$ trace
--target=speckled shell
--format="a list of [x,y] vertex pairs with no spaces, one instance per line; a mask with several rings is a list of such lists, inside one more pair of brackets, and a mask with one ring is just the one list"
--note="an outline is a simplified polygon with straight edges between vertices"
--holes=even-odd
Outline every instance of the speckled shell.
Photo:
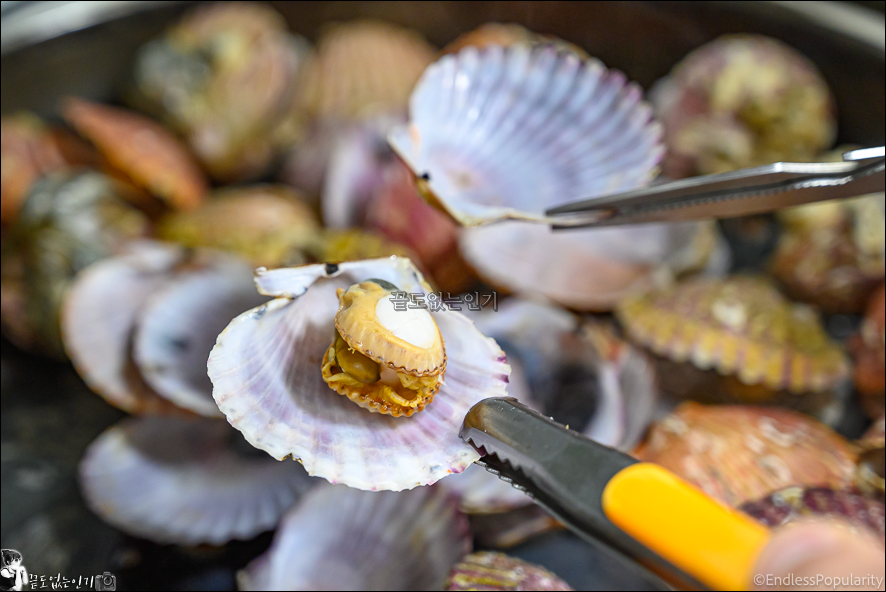
[[183,408],[205,416],[222,416],[212,397],[212,385],[206,373],[206,361],[218,335],[233,317],[268,300],[255,292],[252,267],[241,260],[219,255],[206,254],[173,276],[160,288],[152,293],[139,313],[133,341],[133,357],[145,381],[161,396]]
[[425,67],[433,61],[435,50],[415,32],[385,22],[365,20],[334,24],[325,31],[318,42],[316,58],[305,67],[303,102],[308,112],[318,118],[349,120],[378,113],[405,109],[409,94]]
[[769,527],[779,527],[798,519],[810,516],[836,518],[848,521],[854,528],[867,529],[879,537],[882,544],[886,539],[886,510],[882,501],[869,499],[848,491],[842,491],[825,488],[812,488],[790,487],[770,494],[762,499],[743,504],[740,509]]
[[836,133],[834,102],[826,82],[813,64],[798,52],[780,41],[758,35],[727,35],[703,46],[683,59],[667,77],[656,83],[650,94],[658,116],[664,124],[668,153],[664,166],[664,173],[672,178],[715,173],[780,161],[810,161],[832,144]]
[[121,251],[127,242],[143,236],[149,227],[147,217],[124,201],[125,190],[108,177],[92,171],[58,171],[41,178],[33,184],[3,250],[3,325],[8,337],[23,349],[59,357],[64,356],[59,327],[59,315],[66,289],[75,275],[90,264]]
[[493,340],[483,336],[465,316],[450,310],[431,312],[447,346],[447,377],[433,404],[411,418],[395,418],[367,412],[332,391],[322,379],[320,365],[331,339],[338,302],[336,290],[372,278],[388,281],[409,293],[427,293],[431,290],[409,260],[394,257],[333,265],[314,265],[270,271],[259,270],[256,280],[260,292],[277,299],[235,318],[220,336],[209,360],[209,375],[214,384],[213,396],[230,423],[243,432],[249,442],[279,459],[290,456],[301,461],[310,474],[361,489],[400,490],[430,484],[451,473],[458,473],[479,457],[474,449],[460,440],[457,435],[465,414],[473,404],[484,398],[504,395],[509,370],[503,354]]
[[77,371],[91,389],[113,405],[131,413],[173,413],[179,408],[158,395],[144,380],[131,357],[132,334],[139,314],[152,293],[168,284],[173,271],[185,258],[184,250],[174,246],[149,242],[135,243],[127,254],[98,262],[79,274],[68,291],[63,304],[61,319],[62,336],[66,351]]
[[785,389],[795,393],[824,391],[832,388],[847,377],[849,370],[848,362],[841,348],[828,338],[815,312],[807,307],[790,303],[773,287],[761,279],[737,276],[724,280],[704,278],[685,281],[673,287],[626,299],[617,309],[618,318],[633,339],[658,354],[678,362],[688,361],[700,369],[715,369],[722,374],[736,375],[744,384],[762,384],[773,390]]
[[220,545],[232,539],[248,539],[275,526],[281,515],[314,483],[298,465],[280,463],[238,441],[242,437],[222,420],[148,417],[127,419],[109,429],[88,447],[79,467],[81,489],[89,507],[102,518],[127,533],[161,543]]
[[308,41],[289,33],[283,17],[269,6],[260,3],[226,2],[200,6],[188,13],[161,38],[143,46],[136,59],[135,72],[138,106],[155,113],[184,134],[196,154],[214,177],[228,182],[254,177],[265,171],[281,145],[298,136],[304,123],[295,106],[299,90],[298,77],[310,53]]
[[425,348],[417,347],[393,335],[380,323],[375,315],[376,306],[379,300],[391,294],[373,281],[366,284],[356,284],[343,292],[339,299],[340,304],[335,319],[335,326],[342,338],[353,348],[378,363],[400,372],[415,376],[435,376],[445,372],[446,362],[445,346],[438,328],[432,346]]
[[609,311],[629,294],[651,288],[659,279],[702,268],[709,262],[717,263],[711,270],[717,272],[725,255],[713,226],[708,224],[651,224],[584,231],[554,232],[548,227],[516,221],[506,221],[494,225],[464,229],[460,237],[460,249],[465,259],[482,277],[495,286],[520,294],[545,298],[573,309],[584,311]]
[[850,443],[837,434],[807,416],[784,409],[741,406],[705,406],[694,403],[683,403],[670,415],[653,425],[645,442],[635,453],[641,460],[660,464],[715,498],[734,506],[756,499],[775,490],[794,485],[846,489],[852,485],[855,466],[855,454]]
[[886,309],[886,285],[881,285],[869,302],[866,316],[862,323],[860,333],[850,339],[850,346],[855,362],[854,383],[862,398],[862,404],[869,417],[880,417],[884,411],[886,391]]
[[650,181],[663,154],[660,126],[652,121],[651,108],[642,101],[642,91],[621,73],[607,70],[600,62],[552,45],[467,47],[457,54],[444,56],[426,70],[411,96],[409,125],[397,127],[388,137],[391,145],[420,180],[420,187],[461,224],[471,226],[507,219],[549,222],[544,210],[560,204],[638,187]]
[[500,553],[486,552],[478,552],[467,556],[454,567],[447,580],[445,590],[454,592],[471,590],[492,591],[569,591],[573,589],[554,574],[540,567]]
[[302,262],[300,250],[315,239],[320,226],[314,213],[294,190],[280,185],[260,185],[250,187],[219,190],[202,208],[192,212],[172,214],[160,222],[157,234],[159,238],[176,242],[188,247],[208,247],[232,252],[247,258],[257,266],[275,266]]
[[198,207],[205,197],[208,189],[208,184],[201,170],[191,155],[172,134],[158,124],[136,113],[79,99],[68,99],[63,108],[64,117],[79,133],[91,141],[114,168],[118,169],[136,184],[145,188],[175,209],[188,210]]
[[471,550],[470,531],[465,516],[459,513],[453,500],[442,490],[436,487],[422,488],[406,492],[361,492],[341,486],[322,485],[304,498],[283,520],[269,551],[251,563],[238,577],[240,590],[440,590],[452,565]]

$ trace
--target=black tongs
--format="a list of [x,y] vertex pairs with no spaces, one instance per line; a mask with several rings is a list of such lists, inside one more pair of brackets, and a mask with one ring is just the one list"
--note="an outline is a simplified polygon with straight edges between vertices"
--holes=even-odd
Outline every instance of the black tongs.
[[884,146],[845,152],[842,162],[808,163],[782,162],[719,174],[694,177],[647,187],[636,190],[564,205],[549,210],[545,213],[555,219],[554,228],[572,228],[654,222],[669,222],[732,217],[767,212],[786,207],[840,198],[848,198],[884,191]]
[[542,507],[580,536],[621,560],[645,570],[649,581],[661,589],[673,586],[684,589],[744,589],[749,585],[757,555],[768,540],[768,530],[748,517],[727,507],[659,466],[640,462],[630,456],[597,443],[563,426],[510,398],[489,398],[475,405],[466,416],[459,436],[475,447],[482,456],[478,463],[528,494]]

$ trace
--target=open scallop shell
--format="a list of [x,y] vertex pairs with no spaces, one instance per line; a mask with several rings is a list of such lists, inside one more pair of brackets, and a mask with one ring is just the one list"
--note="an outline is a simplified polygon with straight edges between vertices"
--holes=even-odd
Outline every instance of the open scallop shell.
[[186,253],[181,248],[164,244],[144,242],[133,244],[128,254],[98,262],[79,274],[69,289],[63,305],[61,318],[62,338],[67,352],[77,371],[91,389],[115,406],[131,413],[171,412],[177,409],[174,405],[160,397],[143,379],[131,357],[132,334],[137,317],[151,293],[167,284],[173,269],[183,261]]
[[646,441],[636,454],[643,461],[660,464],[715,498],[734,506],[759,498],[777,489],[796,485],[845,489],[852,485],[855,468],[855,452],[848,441],[808,416],[784,409],[743,406],[705,406],[694,403],[684,403],[650,429]]
[[256,281],[260,292],[277,299],[235,318],[219,337],[208,363],[214,398],[232,425],[243,432],[249,442],[281,460],[289,455],[303,463],[309,474],[362,489],[400,490],[430,484],[451,473],[459,473],[479,457],[475,450],[457,436],[464,416],[473,404],[487,397],[504,396],[509,370],[503,353],[492,339],[484,337],[465,316],[451,310],[431,311],[445,341],[448,361],[445,382],[432,404],[411,418],[395,418],[367,412],[334,392],[322,380],[320,364],[333,335],[334,317],[339,305],[335,290],[372,278],[388,281],[407,293],[429,293],[429,287],[408,259],[394,257],[333,265],[315,265],[259,272]]
[[584,60],[576,53],[554,45],[467,47],[457,54],[444,56],[426,70],[410,97],[410,124],[392,130],[388,141],[421,180],[424,189],[463,225],[471,226],[507,219],[552,222],[544,210],[559,204],[635,188],[650,181],[663,154],[660,126],[652,120],[651,107],[642,101],[642,90],[619,72],[607,70],[597,59]]
[[490,591],[572,591],[571,587],[554,574],[540,567],[503,554],[485,551],[471,554],[458,563],[448,577],[445,590],[452,592],[473,590]]
[[469,526],[465,516],[459,513],[453,500],[441,489],[434,487],[402,492],[363,492],[340,486],[322,485],[304,498],[283,520],[270,550],[250,564],[238,577],[240,590],[441,590],[451,567],[471,549]]
[[212,397],[212,385],[206,373],[206,362],[218,335],[233,317],[262,303],[268,299],[256,293],[253,280],[252,267],[237,259],[214,255],[202,265],[178,273],[150,297],[139,315],[133,347],[133,356],[145,380],[157,393],[181,407],[205,416],[222,416]]
[[80,465],[80,482],[85,499],[94,512],[125,532],[161,543],[196,544],[222,544],[232,539],[247,539],[276,525],[280,517],[313,482],[298,465],[279,463],[247,445],[237,432],[221,420],[145,417],[127,419],[108,430],[89,446]]

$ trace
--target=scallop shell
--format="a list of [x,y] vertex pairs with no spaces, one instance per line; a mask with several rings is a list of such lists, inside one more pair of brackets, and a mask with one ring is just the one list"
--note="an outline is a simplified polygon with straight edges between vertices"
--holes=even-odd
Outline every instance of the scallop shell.
[[886,510],[882,501],[865,498],[852,492],[821,488],[790,487],[772,493],[761,499],[743,504],[740,509],[766,525],[775,528],[801,518],[810,516],[836,518],[846,520],[855,528],[868,529],[872,534],[877,535],[882,543],[886,540]]
[[471,554],[466,557],[454,567],[447,580],[445,590],[454,592],[471,590],[494,591],[568,591],[573,589],[554,574],[543,568],[503,554],[484,551]]
[[133,112],[80,99],[70,99],[64,105],[63,112],[65,119],[82,135],[93,142],[109,163],[135,182],[163,200],[175,209],[190,210],[199,206],[208,191],[208,184],[201,170],[190,154],[172,134],[155,122]]
[[230,188],[218,191],[206,204],[196,211],[170,214],[160,223],[157,234],[159,238],[176,242],[188,247],[205,247],[228,251],[247,258],[258,266],[274,266],[301,262],[301,249],[315,240],[319,227],[316,215],[293,189],[278,185],[258,185],[244,188]]
[[230,423],[243,432],[249,442],[281,460],[289,455],[301,462],[310,474],[357,488],[400,490],[432,483],[449,474],[460,472],[479,457],[475,450],[457,437],[462,420],[472,405],[484,398],[504,395],[509,371],[504,355],[492,339],[484,337],[465,316],[450,310],[431,311],[446,344],[448,361],[445,382],[432,404],[411,418],[394,418],[367,412],[332,391],[321,379],[320,364],[332,336],[334,316],[338,308],[336,290],[370,278],[385,279],[408,293],[429,293],[429,288],[410,260],[394,257],[333,265],[315,265],[259,272],[256,280],[260,293],[277,298],[272,302],[236,317],[220,336],[209,360],[209,375],[214,385],[213,396]]
[[660,464],[713,497],[734,506],[759,498],[775,490],[790,486],[845,488],[852,486],[855,467],[855,455],[851,444],[825,426],[802,414],[783,409],[741,406],[705,406],[694,403],[683,403],[670,415],[653,425],[644,444],[635,454],[643,461]]
[[102,518],[125,532],[161,543],[220,545],[232,539],[246,539],[274,527],[283,513],[314,483],[298,465],[280,463],[237,441],[242,437],[220,420],[146,417],[127,419],[109,429],[88,447],[79,468],[81,489],[89,507]]
[[674,68],[672,72],[653,87],[651,97],[664,126],[668,152],[664,167],[665,174],[673,178],[716,173],[780,161],[809,161],[832,144],[836,131],[834,101],[826,82],[813,64],[796,50],[777,40],[758,35],[727,35],[705,45],[690,54]]
[[714,258],[712,252],[718,243],[715,228],[709,224],[658,224],[560,232],[553,232],[547,227],[515,221],[507,221],[485,227],[463,229],[459,245],[465,260],[488,282],[509,291],[529,296],[542,297],[576,310],[607,311],[632,292],[645,290],[656,284],[659,278],[698,269]]
[[194,151],[215,177],[229,181],[252,177],[262,173],[270,163],[281,142],[287,140],[289,134],[298,134],[301,123],[293,108],[299,87],[298,77],[310,52],[308,41],[287,32],[286,22],[272,7],[258,3],[235,2],[201,6],[190,12],[162,38],[148,44],[138,54],[135,71],[139,94],[137,101],[158,114],[186,135]]
[[470,532],[467,521],[443,490],[434,487],[402,492],[361,492],[341,486],[324,485],[317,488],[286,515],[268,552],[251,563],[238,577],[240,590],[440,590],[453,564],[471,550]]
[[886,298],[886,285],[881,285],[869,302],[866,316],[862,323],[860,334],[853,336],[849,343],[855,361],[854,376],[855,387],[859,391],[864,409],[871,418],[883,415],[886,392],[886,333],[886,310],[883,305]]
[[446,46],[440,53],[444,55],[457,53],[468,46],[481,47],[492,45],[508,46],[520,43],[529,44],[538,36],[521,25],[514,23],[505,23],[489,22],[461,35]]
[[133,356],[146,383],[164,398],[183,408],[205,416],[222,416],[212,397],[212,385],[206,373],[206,361],[218,335],[233,317],[268,300],[255,292],[252,267],[237,259],[213,256],[201,265],[178,273],[150,296],[139,313],[133,346]]
[[821,325],[817,314],[807,307],[790,303],[771,285],[758,278],[737,276],[724,280],[704,278],[685,281],[673,287],[629,298],[618,306],[617,315],[632,339],[660,355],[677,362],[688,361],[700,369],[715,369],[722,374],[736,375],[742,383],[749,385],[762,384],[775,391],[786,389],[793,393],[820,392],[832,389],[849,374],[848,362],[840,346],[830,340]]
[[650,181],[663,154],[660,126],[652,120],[650,107],[641,101],[642,91],[636,84],[628,84],[623,74],[607,70],[600,62],[552,45],[516,46],[467,47],[457,54],[444,56],[426,70],[410,98],[410,124],[392,130],[388,141],[421,181],[420,186],[462,225],[472,226],[505,219],[553,222],[543,212],[554,205],[635,188]]
[[149,223],[143,214],[125,202],[123,187],[103,175],[91,171],[68,172],[59,171],[46,176],[34,183],[3,252],[3,290],[10,290],[3,312],[18,318],[3,318],[4,325],[13,331],[8,335],[22,348],[55,356],[64,355],[59,328],[59,316],[63,298],[68,285],[78,272],[90,264],[120,251],[127,242],[145,234]]
[[318,42],[316,58],[306,66],[303,101],[308,112],[315,117],[323,119],[353,120],[381,112],[405,110],[409,94],[425,67],[433,61],[434,49],[415,32],[389,23],[368,20],[334,24],[326,29]]
[[144,242],[133,244],[128,254],[98,262],[79,274],[69,289],[64,301],[61,320],[62,336],[66,351],[77,371],[91,389],[113,405],[131,413],[174,412],[176,406],[162,398],[145,382],[131,356],[132,334],[138,316],[151,294],[168,284],[172,272],[185,258],[184,250],[173,246],[156,243]]

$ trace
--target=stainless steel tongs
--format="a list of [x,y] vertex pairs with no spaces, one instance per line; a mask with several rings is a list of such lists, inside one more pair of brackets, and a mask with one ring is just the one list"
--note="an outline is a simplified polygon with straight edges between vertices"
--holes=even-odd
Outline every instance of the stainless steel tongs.
[[652,222],[668,222],[733,217],[766,212],[786,207],[833,199],[846,198],[884,191],[884,146],[856,150],[844,153],[842,162],[812,163],[782,162],[720,174],[694,177],[556,207],[545,212],[559,220],[553,228],[568,228],[617,225]]
[[645,575],[649,583],[660,589],[676,586],[682,589],[747,589],[751,582],[757,557],[769,538],[769,530],[748,517],[723,505],[660,466],[641,462],[625,454],[597,443],[533,411],[511,398],[490,398],[477,403],[465,417],[460,437],[475,447],[483,457],[477,462],[530,495],[535,501],[581,537],[594,544],[633,571]]

